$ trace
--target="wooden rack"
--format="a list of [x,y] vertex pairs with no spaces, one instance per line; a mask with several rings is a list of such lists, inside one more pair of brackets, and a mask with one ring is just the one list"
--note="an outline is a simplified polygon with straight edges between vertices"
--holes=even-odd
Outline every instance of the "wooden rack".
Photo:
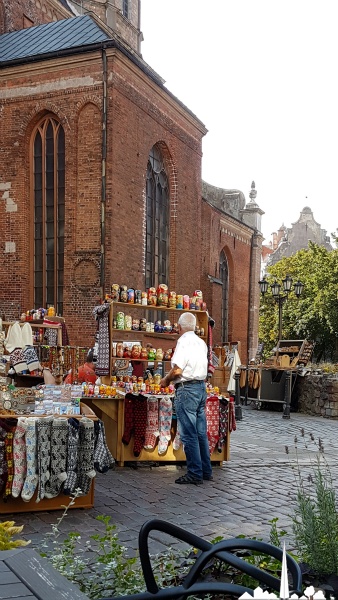
[[[15,498],[11,496],[4,502],[0,503],[0,515],[5,514],[29,512],[35,512],[55,510],[63,510],[65,506],[69,504],[69,497],[61,492],[57,497],[49,499],[45,498],[36,503],[36,499],[37,491],[32,498],[29,502],[22,501],[21,497]],[[86,495],[77,497],[70,508],[92,508],[94,505],[94,477],[89,493]],[[81,415],[54,415],[54,417],[61,418],[69,418],[73,417],[79,419],[84,416],[88,417],[94,420],[98,419],[94,412],[86,405],[80,402]],[[36,415],[33,413],[28,415],[12,414],[4,415],[0,415],[2,419],[10,418],[29,417],[41,418],[52,415]]]

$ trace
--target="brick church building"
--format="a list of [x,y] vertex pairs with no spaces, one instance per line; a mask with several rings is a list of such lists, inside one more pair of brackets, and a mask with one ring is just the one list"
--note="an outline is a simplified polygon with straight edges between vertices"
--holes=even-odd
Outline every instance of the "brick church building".
[[140,0],[0,0],[0,245],[2,258],[0,268],[0,313],[8,319],[18,318],[21,312],[34,307],[53,305],[65,317],[72,344],[91,344],[95,326],[91,311],[114,282],[142,289],[164,282],[179,294],[202,289],[210,312],[215,320],[214,342],[241,340],[243,362],[254,354],[257,344],[260,266],[262,237],[260,230],[261,211],[255,201],[256,191],[253,183],[248,204],[242,192],[217,188],[201,180],[202,140],[207,133],[205,125],[165,87],[163,79],[141,58]]

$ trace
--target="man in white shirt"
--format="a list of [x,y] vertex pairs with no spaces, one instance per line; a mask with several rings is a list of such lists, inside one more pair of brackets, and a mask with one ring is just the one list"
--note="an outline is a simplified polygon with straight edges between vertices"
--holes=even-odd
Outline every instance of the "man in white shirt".
[[204,341],[195,334],[196,318],[192,313],[184,313],[179,317],[178,326],[180,336],[177,343],[176,348],[171,360],[171,370],[161,381],[161,386],[167,387],[172,380],[176,389],[175,402],[175,407],[182,441],[187,461],[187,473],[174,481],[178,484],[189,484],[200,485],[205,480],[213,480],[207,433],[207,427],[205,411],[205,406],[207,397],[205,383],[208,365],[207,354],[207,347]]

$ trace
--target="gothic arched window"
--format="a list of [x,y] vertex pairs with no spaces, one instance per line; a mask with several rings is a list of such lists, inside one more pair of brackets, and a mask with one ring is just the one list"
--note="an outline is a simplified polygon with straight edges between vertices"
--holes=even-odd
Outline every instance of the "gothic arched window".
[[33,136],[33,153],[32,176],[34,232],[34,256],[33,260],[34,278],[34,308],[47,307],[53,305],[60,316],[63,311],[64,257],[65,194],[65,138],[64,131],[60,123],[53,116],[46,116],[35,129]]
[[163,162],[162,152],[155,146],[151,150],[149,157],[147,171],[146,198],[146,266],[145,270],[146,282],[146,289],[153,286],[157,287],[158,283],[168,283],[169,279],[169,188],[168,179]]
[[221,325],[222,343],[228,342],[228,290],[229,286],[228,261],[223,250],[220,255],[219,270],[219,277],[222,282],[222,294],[221,317]]

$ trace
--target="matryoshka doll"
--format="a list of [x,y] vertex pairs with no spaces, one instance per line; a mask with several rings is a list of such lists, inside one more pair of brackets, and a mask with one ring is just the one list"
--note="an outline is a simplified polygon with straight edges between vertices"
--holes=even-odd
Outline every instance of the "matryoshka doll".
[[148,305],[155,306],[157,305],[157,297],[156,290],[154,287],[150,287],[148,290]]
[[158,288],[157,289],[157,305],[160,306],[168,306],[168,286],[165,284],[159,284]]
[[120,290],[120,301],[123,302],[127,303],[128,301],[128,289],[126,285],[121,285]]

